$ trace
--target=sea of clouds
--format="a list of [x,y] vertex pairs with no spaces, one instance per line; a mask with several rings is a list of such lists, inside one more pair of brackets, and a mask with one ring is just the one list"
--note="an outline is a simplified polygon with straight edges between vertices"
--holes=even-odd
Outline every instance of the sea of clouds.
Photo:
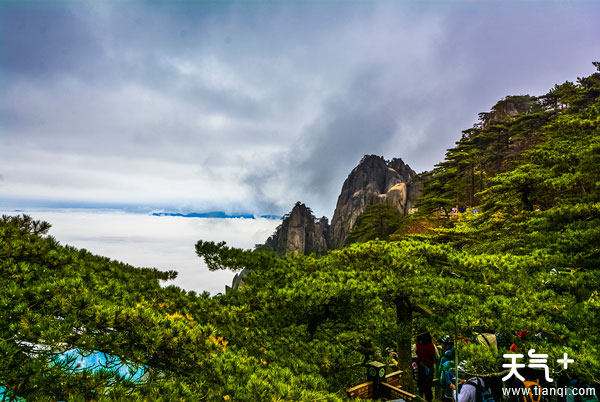
[[13,215],[25,213],[36,219],[47,221],[53,225],[49,233],[62,243],[89,250],[94,253],[142,267],[153,267],[163,270],[178,270],[178,277],[172,283],[187,290],[208,291],[212,294],[224,292],[224,286],[230,284],[235,273],[231,271],[208,271],[206,265],[195,253],[194,245],[199,240],[226,241],[228,245],[243,248],[251,248],[256,244],[264,242],[280,222],[279,220],[233,218],[229,219],[191,218],[151,215],[110,210],[46,209],[37,210],[5,210],[0,213]]

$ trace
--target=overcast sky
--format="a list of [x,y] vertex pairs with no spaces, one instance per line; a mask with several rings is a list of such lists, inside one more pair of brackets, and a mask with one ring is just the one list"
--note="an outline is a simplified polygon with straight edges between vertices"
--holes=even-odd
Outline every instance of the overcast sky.
[[600,59],[600,2],[462,3],[425,2],[254,2],[232,3],[180,2],[0,2],[0,201],[14,206],[45,205],[110,205],[283,213],[297,200],[303,200],[319,214],[331,215],[342,181],[364,153],[400,157],[417,171],[429,170],[477,116],[507,94],[544,94],[552,85],[593,72],[592,61]]

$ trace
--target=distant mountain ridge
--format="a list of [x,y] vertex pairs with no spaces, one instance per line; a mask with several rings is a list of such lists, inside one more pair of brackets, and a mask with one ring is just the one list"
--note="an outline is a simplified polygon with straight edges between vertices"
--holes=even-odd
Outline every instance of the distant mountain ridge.
[[257,216],[251,213],[241,212],[243,213],[228,213],[224,211],[209,211],[205,212],[191,212],[187,213],[173,212],[154,212],[150,215],[155,216],[171,216],[175,217],[198,218],[205,218],[228,219],[236,218],[247,219],[255,219],[259,218],[276,220],[280,220],[282,217],[277,215],[269,214],[259,215]]

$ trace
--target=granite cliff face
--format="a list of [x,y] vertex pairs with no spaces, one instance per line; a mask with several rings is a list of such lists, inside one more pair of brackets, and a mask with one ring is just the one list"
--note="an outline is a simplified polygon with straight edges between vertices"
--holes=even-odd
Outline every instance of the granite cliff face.
[[297,202],[290,213],[286,215],[274,234],[266,241],[265,246],[283,254],[290,252],[297,252],[306,254],[313,253],[321,254],[331,249],[343,246],[346,239],[357,219],[365,210],[367,206],[379,203],[388,203],[396,207],[405,216],[423,190],[415,172],[398,157],[387,162],[382,156],[372,155],[365,155],[360,162],[352,171],[344,183],[338,199],[334,214],[330,226],[325,216],[317,220],[310,209],[302,203]]
[[379,203],[389,203],[394,206],[405,216],[421,192],[421,186],[417,179],[417,174],[398,157],[387,162],[382,156],[372,155],[366,155],[352,171],[344,183],[339,196],[331,224],[331,239],[330,244],[331,248],[341,247],[344,243],[357,218],[363,213],[367,206]]
[[328,220],[325,216],[317,220],[310,209],[303,203],[297,202],[290,213],[284,217],[281,225],[277,228],[275,233],[267,239],[265,246],[283,254],[290,252],[297,252],[305,254],[309,254],[313,252],[319,254],[326,252],[329,248],[329,225]]

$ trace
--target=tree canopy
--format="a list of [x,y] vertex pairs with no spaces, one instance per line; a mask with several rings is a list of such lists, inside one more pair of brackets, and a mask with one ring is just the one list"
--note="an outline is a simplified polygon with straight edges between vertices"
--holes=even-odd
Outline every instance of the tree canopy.
[[365,210],[358,218],[347,237],[346,242],[348,244],[378,239],[383,240],[388,240],[390,236],[400,228],[402,221],[402,215],[396,207],[387,203],[369,205]]
[[[135,267],[60,244],[48,234],[49,224],[31,220],[27,215],[0,219],[0,313],[0,383],[15,395],[29,399],[178,398],[198,400],[343,399],[345,388],[363,379],[362,363],[374,358],[384,358],[387,347],[398,351],[401,367],[407,367],[412,337],[424,329],[436,337],[447,334],[470,338],[481,332],[495,332],[499,338],[499,352],[473,343],[457,345],[469,373],[489,374],[501,371],[502,354],[518,330],[530,334],[520,347],[548,353],[553,372],[599,385],[600,375],[600,72],[557,86],[541,97],[522,96],[505,98],[463,135],[434,170],[424,175],[425,188],[416,219],[432,220],[426,233],[402,233],[402,222],[383,205],[367,209],[351,235],[353,243],[322,256],[278,255],[265,249],[243,250],[200,240],[195,249],[211,269],[247,269],[243,285],[234,291],[212,297],[160,284],[177,273]],[[118,357],[120,362],[141,366],[145,373],[140,381],[131,381],[108,370],[94,372],[73,370],[56,359],[57,354],[74,348],[89,353],[99,351]],[[566,373],[554,362],[566,352],[576,360]],[[469,208],[453,217],[447,213],[454,205]],[[396,236],[388,237],[392,229],[399,229]]]

